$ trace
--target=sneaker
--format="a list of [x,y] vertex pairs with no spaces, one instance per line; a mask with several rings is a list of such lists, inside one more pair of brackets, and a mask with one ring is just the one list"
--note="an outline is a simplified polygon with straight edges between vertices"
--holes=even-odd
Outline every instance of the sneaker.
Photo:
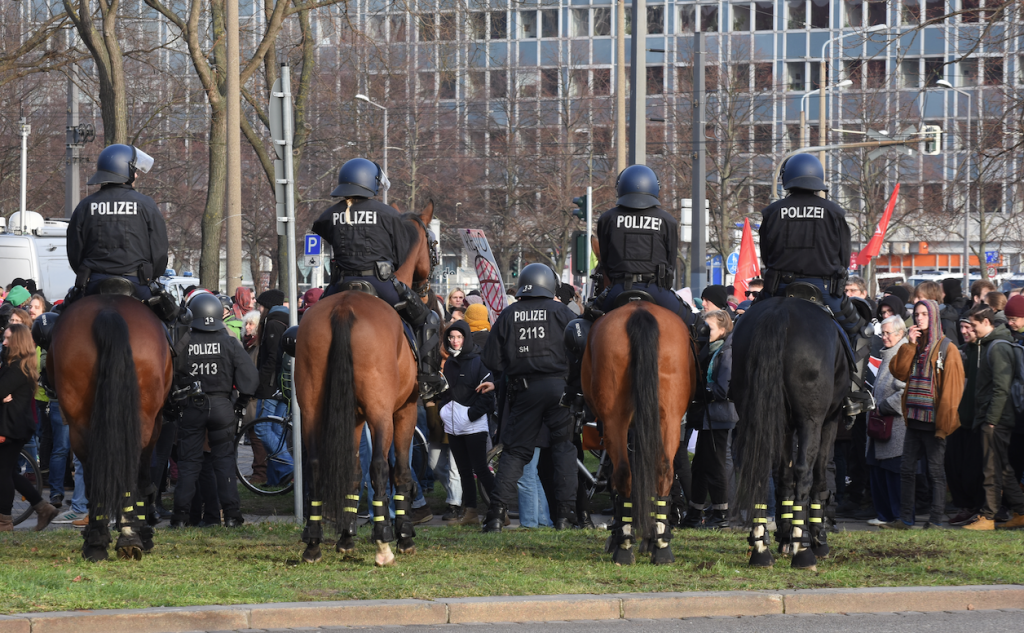
[[425,505],[418,508],[412,508],[411,518],[414,525],[422,524],[431,520],[434,516],[431,511],[429,505]]
[[963,526],[963,529],[978,531],[991,531],[995,529],[995,522],[991,519],[985,517],[980,514],[974,521]]
[[1020,514],[1014,511],[1013,516],[1010,520],[999,525],[997,529],[1016,529],[1024,527],[1024,514]]
[[900,518],[891,522],[884,523],[878,527],[882,529],[899,530],[911,530],[913,526],[905,524]]
[[878,527],[883,525],[887,522],[877,518],[872,518],[867,521],[868,526],[869,525]]
[[446,523],[450,521],[457,521],[458,518],[461,511],[461,506],[451,504],[447,504],[445,513],[442,515],[441,520]]
[[926,522],[923,527],[924,530],[936,529],[940,530],[945,529],[941,522],[931,523],[933,522]]
[[72,524],[76,521],[85,518],[87,521],[87,513],[77,513],[73,511],[69,511],[60,515],[51,522],[57,524]]
[[77,528],[83,528],[87,527],[89,523],[89,519],[88,515],[83,515],[81,518],[73,520],[71,523],[71,525]]
[[952,526],[961,526],[973,522],[978,515],[978,510],[966,509],[960,512],[949,520],[949,524]]

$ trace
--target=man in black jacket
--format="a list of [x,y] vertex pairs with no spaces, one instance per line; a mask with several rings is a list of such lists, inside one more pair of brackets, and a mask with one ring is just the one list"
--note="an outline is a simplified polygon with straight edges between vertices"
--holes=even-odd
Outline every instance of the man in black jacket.
[[[284,293],[276,288],[262,292],[256,300],[261,316],[259,331],[259,348],[257,359],[259,383],[254,396],[259,399],[255,417],[274,416],[283,418],[287,414],[288,404],[285,400],[273,397],[281,391],[281,378],[283,367],[282,335],[289,326],[289,313],[284,304]],[[273,486],[291,476],[293,468],[293,460],[280,434],[278,425],[265,423],[256,425],[256,433],[268,452],[267,467],[267,484]]]
[[[222,321],[222,305],[214,295],[204,294],[197,297],[189,304],[195,318],[192,324],[193,333],[188,350],[188,364],[192,376],[201,383],[203,394],[189,399],[179,423],[178,483],[175,489],[174,510],[171,527],[179,527],[187,521],[189,512],[203,460],[203,446],[208,437],[220,503],[226,527],[237,527],[243,523],[237,487],[234,458],[235,419],[257,388],[259,380],[255,367],[239,341],[227,332]],[[240,395],[232,402],[235,388]]]

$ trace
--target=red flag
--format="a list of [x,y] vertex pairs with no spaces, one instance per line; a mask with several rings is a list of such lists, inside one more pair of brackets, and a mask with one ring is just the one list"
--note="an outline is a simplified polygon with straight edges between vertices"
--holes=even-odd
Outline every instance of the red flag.
[[746,298],[745,294],[749,287],[749,280],[760,276],[759,266],[752,235],[749,219],[745,217],[736,276],[734,282],[735,294],[741,301]]
[[863,266],[879,254],[891,217],[897,198],[900,186],[901,185],[897,184],[890,198],[886,209],[877,226],[876,230],[869,242],[860,253],[856,256],[856,265]]

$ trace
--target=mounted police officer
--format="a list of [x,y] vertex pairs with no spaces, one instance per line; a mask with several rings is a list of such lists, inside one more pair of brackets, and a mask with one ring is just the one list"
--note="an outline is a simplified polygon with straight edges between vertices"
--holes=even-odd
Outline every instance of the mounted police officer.
[[323,297],[345,290],[360,289],[371,291],[398,311],[399,316],[415,330],[415,340],[410,340],[417,358],[420,393],[424,399],[429,399],[444,391],[445,384],[440,372],[440,318],[425,305],[417,294],[394,276],[412,245],[411,238],[400,213],[393,208],[372,198],[391,186],[386,175],[377,164],[363,158],[355,158],[346,162],[339,171],[337,188],[330,195],[344,199],[329,208],[314,222],[312,230],[331,244],[334,253],[331,269],[331,283]]
[[517,484],[525,467],[532,459],[543,426],[549,431],[551,455],[554,463],[555,485],[554,496],[558,503],[555,529],[565,529],[575,524],[575,501],[577,485],[576,450],[571,441],[572,421],[568,411],[558,405],[564,387],[567,362],[562,336],[567,324],[577,316],[564,304],[554,298],[558,285],[554,272],[545,264],[533,263],[522,269],[516,295],[518,301],[503,311],[493,326],[482,355],[485,366],[493,372],[504,376],[509,394],[508,414],[503,418],[500,434],[503,446],[491,504],[483,527],[483,532],[499,532],[508,521],[507,508],[518,496]]
[[871,333],[869,319],[845,293],[845,289],[851,253],[851,236],[844,209],[834,202],[818,196],[816,192],[827,191],[822,164],[814,155],[805,153],[792,156],[783,167],[782,186],[790,195],[771,204],[762,211],[763,218],[759,230],[761,255],[765,271],[763,297],[794,295],[793,283],[809,284],[819,291],[821,301],[828,308],[849,338],[854,356],[854,392],[847,398],[846,415],[853,416],[873,407],[869,390],[862,389]]
[[[202,465],[204,443],[208,437],[218,493],[226,527],[237,527],[243,523],[236,479],[233,440],[236,420],[258,386],[258,376],[255,366],[239,341],[228,333],[222,321],[223,305],[215,295],[205,293],[193,297],[190,306],[193,315],[191,340],[188,346],[187,362],[191,375],[202,385],[202,394],[189,398],[179,423],[178,469],[179,475],[174,497],[174,510],[171,526],[178,527],[186,524]],[[233,393],[236,388],[239,394],[233,403]]]
[[594,299],[594,306],[566,332],[565,339],[570,356],[570,373],[563,405],[579,410],[583,400],[580,384],[580,367],[591,320],[615,308],[623,293],[630,293],[630,299],[649,298],[662,307],[680,315],[691,326],[694,317],[671,288],[676,266],[679,236],[678,222],[673,215],[661,208],[659,199],[660,185],[656,175],[647,165],[632,165],[621,172],[616,184],[617,206],[603,213],[599,219],[597,229],[598,249],[604,275],[609,283],[607,290]]

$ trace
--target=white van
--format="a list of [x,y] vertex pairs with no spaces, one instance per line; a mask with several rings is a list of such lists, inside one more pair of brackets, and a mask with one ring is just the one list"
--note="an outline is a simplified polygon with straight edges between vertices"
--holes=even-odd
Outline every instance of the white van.
[[75,284],[75,274],[68,262],[66,240],[68,224],[66,220],[44,219],[39,213],[26,212],[24,235],[19,211],[11,216],[9,223],[3,223],[0,217],[0,285],[6,287],[14,278],[33,279],[49,300],[63,299],[67,292]]

